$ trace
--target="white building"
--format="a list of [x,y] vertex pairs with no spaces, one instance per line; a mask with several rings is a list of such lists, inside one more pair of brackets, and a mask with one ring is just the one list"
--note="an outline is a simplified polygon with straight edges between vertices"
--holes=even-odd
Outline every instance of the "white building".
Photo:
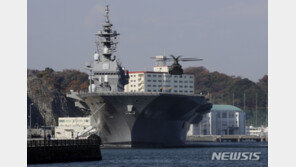
[[245,113],[241,109],[231,105],[213,105],[212,109],[211,109],[210,113],[203,115],[202,121],[200,123],[196,124],[191,124],[188,133],[188,135],[241,135],[245,134]]
[[[194,75],[190,74],[174,75],[169,74],[169,67],[164,64],[158,64],[154,67],[153,71],[139,71],[129,72],[129,82],[125,87],[125,92],[168,92],[177,93],[194,94]],[[165,63],[164,62],[165,56],[155,56],[161,60],[159,62]]]
[[89,117],[62,117],[58,118],[58,126],[55,127],[55,138],[58,139],[73,139],[79,137],[84,137],[91,133],[95,131],[94,126],[94,121]]
[[268,127],[264,128],[263,126],[259,127],[250,126],[246,126],[246,135],[257,136],[267,136],[268,134]]

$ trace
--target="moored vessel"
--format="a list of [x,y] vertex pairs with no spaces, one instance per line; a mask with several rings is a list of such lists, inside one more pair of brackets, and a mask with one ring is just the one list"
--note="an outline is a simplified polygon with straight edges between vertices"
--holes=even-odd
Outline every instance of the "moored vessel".
[[[103,144],[118,145],[125,145],[133,147],[161,147],[180,146],[184,145],[189,125],[192,122],[201,120],[202,115],[206,113],[211,109],[212,105],[203,95],[194,94],[194,76],[189,74],[184,74],[179,61],[196,61],[201,59],[174,57],[169,58],[164,55],[155,57],[157,63],[153,71],[144,71],[130,72],[122,67],[114,55],[116,49],[118,32],[112,30],[112,25],[109,18],[109,7],[106,5],[105,14],[105,22],[103,25],[103,30],[97,32],[98,40],[96,43],[98,49],[94,55],[94,63],[86,63],[86,69],[90,71],[89,78],[90,80],[89,91],[82,93],[72,93],[71,97],[75,96],[75,98],[87,104],[90,109],[99,134]],[[175,61],[170,67],[165,64],[169,61]]]

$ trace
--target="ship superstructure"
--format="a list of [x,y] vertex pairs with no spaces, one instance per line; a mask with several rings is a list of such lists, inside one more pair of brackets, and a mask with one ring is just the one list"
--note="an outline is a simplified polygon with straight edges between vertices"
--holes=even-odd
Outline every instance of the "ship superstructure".
[[128,75],[123,69],[120,64],[116,59],[116,57],[112,54],[116,52],[116,46],[118,43],[117,38],[119,34],[115,31],[112,30],[112,25],[109,18],[109,8],[107,4],[105,11],[105,22],[102,26],[103,30],[96,33],[98,40],[96,43],[97,50],[94,56],[94,61],[91,65],[88,61],[85,68],[91,72],[89,78],[91,83],[90,86],[90,93],[93,92],[120,92],[124,91],[124,85],[128,83]]
[[68,96],[87,104],[91,111],[91,117],[96,125],[103,144],[126,145],[133,147],[141,146],[145,147],[154,146],[180,146],[184,144],[190,123],[195,120],[201,120],[202,115],[210,111],[212,105],[204,96],[194,94],[194,75],[184,74],[178,62],[180,55],[176,60],[173,56],[174,64],[170,66],[166,66],[164,59],[169,59],[164,56],[156,57],[158,65],[154,67],[154,71],[150,72],[145,71],[128,73],[128,71],[123,69],[120,64],[116,61],[116,57],[112,55],[115,51],[117,42],[115,41],[118,33],[111,29],[112,25],[109,19],[109,7],[106,6],[105,22],[103,25],[103,31],[98,31],[97,35],[100,40],[95,44],[99,48],[95,54],[93,63],[87,63],[86,67],[90,72],[90,88],[88,93],[72,93]]

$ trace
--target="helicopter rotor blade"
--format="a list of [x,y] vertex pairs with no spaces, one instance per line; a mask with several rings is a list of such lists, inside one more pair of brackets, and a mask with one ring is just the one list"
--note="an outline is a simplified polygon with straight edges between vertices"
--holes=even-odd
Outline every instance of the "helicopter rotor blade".
[[160,60],[169,61],[173,60],[173,58],[169,58],[167,57],[163,58],[151,57],[150,56],[151,59]]
[[175,56],[171,54],[170,56],[174,59],[176,59],[176,57]]
[[194,58],[181,58],[180,61],[202,61],[204,59]]

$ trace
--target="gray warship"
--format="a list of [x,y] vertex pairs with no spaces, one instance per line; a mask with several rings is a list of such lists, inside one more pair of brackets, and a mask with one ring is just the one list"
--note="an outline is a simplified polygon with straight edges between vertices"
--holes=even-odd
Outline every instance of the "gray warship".
[[[114,55],[118,43],[117,39],[118,33],[112,29],[112,25],[109,18],[109,8],[107,4],[105,11],[105,22],[102,26],[103,30],[96,33],[98,41],[96,42],[97,50],[94,55],[94,61],[86,63],[85,68],[90,71],[89,77],[90,83],[88,92],[73,92],[67,96],[78,100],[83,105],[87,105],[92,114],[91,116],[96,124],[96,127],[104,145],[123,145],[133,147],[171,147],[182,146],[185,144],[186,136],[190,123],[194,122],[196,123],[200,121],[203,114],[207,113],[211,109],[212,105],[205,96],[196,94],[176,93],[168,91],[146,92],[147,91],[135,92],[128,92],[124,91],[124,87],[129,83],[129,72],[121,66]],[[170,72],[166,75],[182,75],[183,71],[181,67],[175,59],[175,63],[170,68]]]

